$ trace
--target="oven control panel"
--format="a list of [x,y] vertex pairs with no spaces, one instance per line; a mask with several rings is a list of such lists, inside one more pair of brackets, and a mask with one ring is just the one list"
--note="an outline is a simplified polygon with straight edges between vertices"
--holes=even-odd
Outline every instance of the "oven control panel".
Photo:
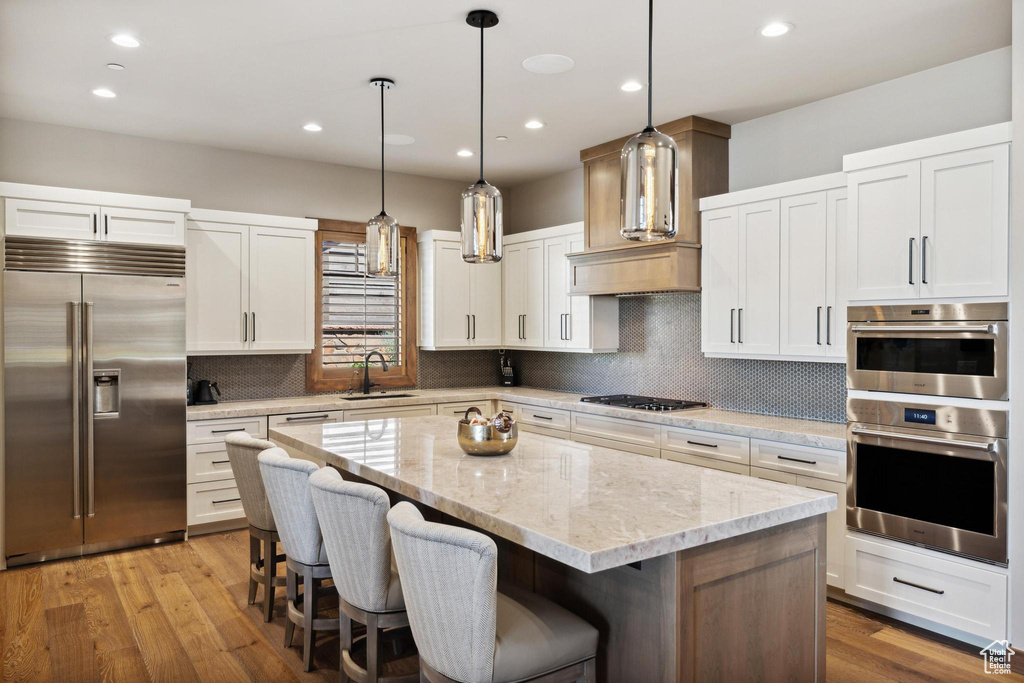
[[947,406],[872,400],[859,398],[850,398],[847,403],[848,421],[852,422],[933,430],[944,432],[1003,438],[1008,436],[1008,415],[1007,411],[979,409],[956,406]]

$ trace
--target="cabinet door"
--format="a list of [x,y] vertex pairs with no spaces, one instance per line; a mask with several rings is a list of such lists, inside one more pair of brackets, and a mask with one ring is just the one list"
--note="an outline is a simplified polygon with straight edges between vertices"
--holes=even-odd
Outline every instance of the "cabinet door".
[[1009,145],[999,145],[928,158],[921,161],[921,296],[927,298],[981,296],[1004,296],[1008,293]]
[[[569,348],[587,349],[593,347],[591,315],[592,309],[590,296],[568,296],[567,341],[565,345]],[[575,253],[584,251],[584,237],[581,235],[568,237],[568,253]],[[571,285],[571,268],[566,261],[566,276],[565,283],[567,293]]]
[[524,245],[520,243],[503,247],[503,257],[501,262],[502,274],[503,322],[503,346],[508,347],[523,346],[522,315],[525,309],[526,267]]
[[457,242],[439,241],[434,243],[435,255],[435,346],[440,347],[462,347],[469,346],[471,341],[470,300],[470,265],[462,260],[461,243]]
[[564,348],[566,344],[566,319],[569,312],[567,273],[567,237],[544,239],[544,262],[545,266],[544,283],[544,338],[543,345],[548,348]]
[[588,162],[584,166],[584,182],[585,192],[584,217],[589,238],[588,248],[592,249],[604,246],[621,246],[627,242],[621,238],[620,229],[621,160],[618,153],[606,159]]
[[249,227],[241,225],[188,221],[186,235],[186,346],[188,354],[239,351],[248,349],[251,336],[251,327],[249,319],[249,280],[248,273],[249,251]]
[[98,239],[99,207],[75,204],[18,199],[7,199],[5,211],[5,233],[9,235],[43,237],[48,238],[87,240]]
[[826,541],[827,581],[828,585],[844,589],[844,574],[843,567],[845,559],[846,517],[846,494],[847,484],[843,482],[836,482],[803,476],[797,476],[796,481],[797,485],[816,490],[835,493],[838,499],[837,509],[826,513]]
[[544,247],[543,239],[530,242],[525,245],[526,276],[524,322],[524,338],[523,345],[530,347],[540,347],[544,345],[545,295],[544,288],[545,270]]
[[845,250],[848,220],[847,188],[828,190],[826,197],[826,221],[827,243],[826,270],[826,295],[825,340],[827,356],[846,358],[846,331],[847,311],[846,282],[846,255]]
[[304,352],[313,349],[315,272],[313,232],[308,231],[252,226],[249,233],[249,284],[250,348],[254,350],[277,351],[290,350]]
[[740,242],[739,254],[740,294],[736,323],[737,350],[741,353],[771,355],[779,353],[779,288],[780,276],[779,253],[779,200],[773,200],[740,206],[738,210]]
[[183,214],[172,212],[102,207],[101,212],[101,236],[104,241],[179,246],[184,245],[185,221]]
[[701,293],[702,337],[702,351],[707,353],[736,352],[736,310],[738,306],[739,274],[738,270],[739,240],[738,210],[734,207],[702,212],[702,289]]
[[851,173],[848,177],[849,220],[845,266],[848,299],[852,301],[917,298],[920,263],[918,256],[920,231],[920,162],[914,161]]
[[471,342],[473,346],[500,347],[502,342],[502,267],[500,263],[467,264],[470,275],[471,323]]
[[826,192],[817,192],[780,199],[780,354],[789,355],[823,356],[826,349],[826,270],[827,241]]

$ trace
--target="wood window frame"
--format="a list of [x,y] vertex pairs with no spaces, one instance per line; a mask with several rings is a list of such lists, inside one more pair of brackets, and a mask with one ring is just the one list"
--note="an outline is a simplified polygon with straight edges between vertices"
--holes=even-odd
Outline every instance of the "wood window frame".
[[[366,223],[329,219],[319,219],[315,242],[317,295],[315,299],[315,328],[314,349],[307,355],[306,370],[306,388],[308,392],[345,391],[352,389],[352,368],[324,368],[323,363],[323,241],[335,241],[365,243]],[[417,232],[415,227],[400,226],[402,319],[401,352],[405,362],[400,368],[390,366],[386,373],[378,366],[370,366],[370,378],[379,388],[413,388],[417,383],[418,263]],[[361,389],[363,376],[360,372],[354,389]]]

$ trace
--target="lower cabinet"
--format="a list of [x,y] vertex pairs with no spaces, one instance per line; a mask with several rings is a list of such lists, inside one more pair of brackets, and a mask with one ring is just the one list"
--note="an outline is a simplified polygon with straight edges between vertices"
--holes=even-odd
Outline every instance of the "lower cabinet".
[[224,441],[226,435],[231,432],[244,431],[256,438],[266,439],[268,418],[262,416],[233,419],[217,419],[188,422],[186,427],[187,441],[186,453],[187,483],[187,523],[190,534],[204,533],[203,525],[216,522],[238,521],[238,526],[245,526],[245,516],[230,465]]
[[660,429],[659,425],[612,417],[573,412],[571,418],[571,432],[573,441],[611,448],[653,457],[660,457]]
[[474,407],[478,408],[484,417],[489,417],[495,413],[493,403],[490,399],[474,401],[460,402],[437,404],[437,414],[455,417],[462,418],[466,415],[466,411]]
[[245,519],[239,492],[233,478],[221,481],[215,481],[199,484],[189,484],[187,494],[188,524],[190,528],[197,525],[241,519]]
[[662,449],[662,458],[665,459],[683,463],[742,475],[749,475],[750,471],[749,465],[720,460],[715,458],[707,457],[680,452],[670,451]]
[[437,406],[433,404],[424,405],[382,408],[372,408],[349,410],[344,410],[344,421],[348,422],[397,417],[410,417],[429,416],[437,414]]
[[820,491],[833,493],[837,495],[837,509],[827,513],[827,537],[826,542],[827,584],[845,590],[845,574],[844,567],[845,561],[844,550],[846,531],[846,483],[803,476],[796,476],[796,485]]
[[323,411],[317,412],[267,416],[268,427],[272,428],[303,425],[336,423],[343,421],[344,411]]

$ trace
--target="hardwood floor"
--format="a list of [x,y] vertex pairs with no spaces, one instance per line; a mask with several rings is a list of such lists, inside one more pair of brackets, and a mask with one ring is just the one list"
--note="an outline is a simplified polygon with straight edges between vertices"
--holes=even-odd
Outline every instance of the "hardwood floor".
[[[0,571],[0,639],[3,647],[2,680],[49,681],[309,681],[338,679],[338,637],[321,635],[315,672],[302,673],[299,648],[284,648],[283,589],[279,593],[276,619],[265,625],[258,605],[247,606],[248,536],[244,530],[197,537],[184,542]],[[897,681],[988,680],[975,649],[938,639],[917,630],[832,601],[828,604],[827,672],[829,681]],[[1024,681],[1022,676],[1001,679]]]

